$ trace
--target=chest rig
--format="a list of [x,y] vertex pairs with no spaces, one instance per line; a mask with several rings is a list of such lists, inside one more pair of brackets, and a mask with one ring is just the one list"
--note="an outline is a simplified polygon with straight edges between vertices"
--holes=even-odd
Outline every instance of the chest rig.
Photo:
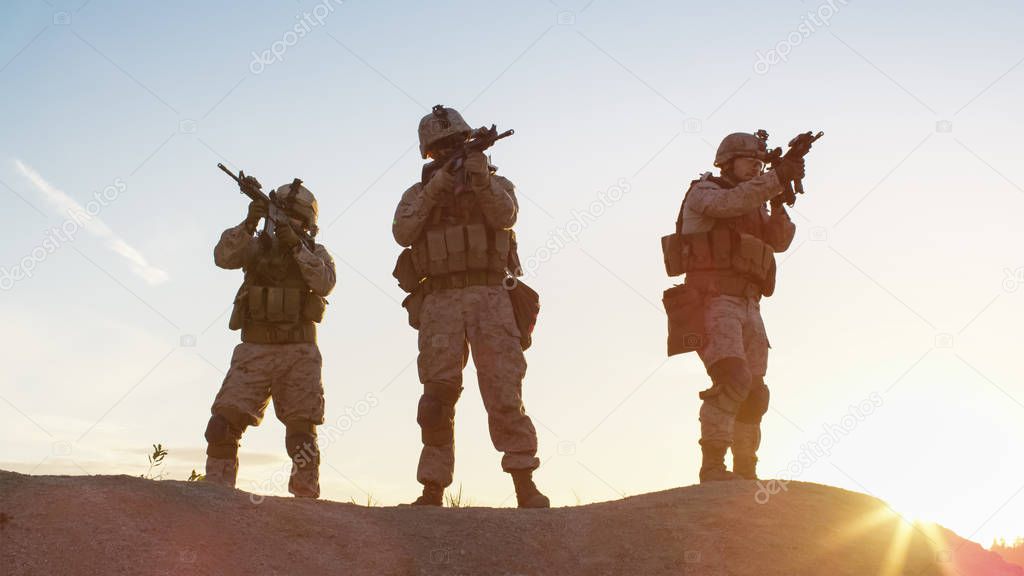
[[278,344],[316,342],[315,324],[322,320],[326,306],[326,300],[311,291],[303,278],[295,258],[281,247],[261,237],[253,253],[244,267],[244,281],[236,296],[229,326],[232,330],[241,329],[242,342],[265,344]]
[[[774,250],[767,240],[767,226],[766,215],[759,208],[738,217],[717,219],[710,230],[691,234],[681,234],[686,199],[685,197],[677,219],[675,233],[661,238],[666,269],[669,276],[686,275],[686,283],[702,291],[737,296],[770,296],[775,289],[776,266]],[[706,177],[725,190],[734,186],[727,181],[717,177]]]
[[419,237],[400,255],[396,275],[403,289],[410,293],[421,287],[427,291],[478,285],[501,285],[510,274],[518,274],[519,264],[515,236],[513,230],[497,229],[489,225],[476,197],[459,172],[453,193],[444,195],[432,210]]

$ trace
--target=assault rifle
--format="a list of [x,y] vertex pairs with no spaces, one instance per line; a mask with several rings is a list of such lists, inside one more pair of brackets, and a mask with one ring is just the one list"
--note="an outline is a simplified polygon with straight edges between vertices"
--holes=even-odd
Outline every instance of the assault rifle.
[[[801,133],[788,142],[788,151],[783,155],[782,149],[778,147],[766,153],[765,161],[773,167],[785,159],[792,159],[803,158],[810,150],[813,143],[824,135],[822,131],[815,133],[811,132]],[[784,184],[785,189],[780,198],[787,206],[794,206],[796,199],[796,194],[804,194],[802,180],[798,179]],[[764,129],[756,131],[755,136],[767,145],[768,133]]]
[[[292,224],[286,208],[273,190],[269,195],[262,191],[261,186],[255,179],[249,180],[241,169],[237,175],[220,163],[218,163],[218,167],[237,183],[241,192],[253,201],[262,202],[267,206],[267,216],[264,220],[264,225],[261,235],[272,242],[276,242],[275,228],[283,225],[291,228],[303,244],[312,251],[315,247],[315,242],[312,236],[305,230]],[[295,187],[302,185],[302,179],[295,178],[291,185]]]
[[501,133],[497,132],[496,125],[492,124],[490,128],[480,128],[472,132],[470,139],[450,154],[438,158],[423,166],[421,177],[421,183],[426,184],[438,169],[448,169],[449,164],[454,168],[458,168],[469,152],[476,151],[485,151],[494,145],[497,141],[513,135],[515,130],[508,130]]

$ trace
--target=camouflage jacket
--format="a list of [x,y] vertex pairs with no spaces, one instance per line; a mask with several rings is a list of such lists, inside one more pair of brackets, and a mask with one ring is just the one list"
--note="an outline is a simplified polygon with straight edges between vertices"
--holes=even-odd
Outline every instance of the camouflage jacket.
[[[324,298],[334,289],[336,281],[336,272],[334,260],[323,245],[317,244],[312,252],[301,243],[295,248],[294,257],[303,280],[312,292]],[[234,269],[245,268],[253,259],[260,249],[258,239],[245,230],[244,223],[224,231],[214,250],[214,259],[217,266],[226,269]]]
[[742,216],[758,210],[764,223],[765,241],[771,245],[775,252],[782,252],[789,248],[795,234],[795,226],[781,203],[772,208],[770,215],[767,206],[768,201],[782,193],[783,189],[774,171],[769,171],[750,180],[736,185],[731,188],[724,188],[706,173],[698,180],[693,183],[687,193],[682,208],[682,234],[688,234],[709,231],[717,220]]
[[[406,247],[411,245],[420,235],[438,200],[425,193],[423,185],[418,182],[404,192],[396,210],[393,222],[393,236],[398,244]],[[507,178],[492,174],[487,188],[476,192],[476,200],[489,226],[495,229],[511,229],[516,222],[518,211],[518,203],[516,198],[514,185]]]

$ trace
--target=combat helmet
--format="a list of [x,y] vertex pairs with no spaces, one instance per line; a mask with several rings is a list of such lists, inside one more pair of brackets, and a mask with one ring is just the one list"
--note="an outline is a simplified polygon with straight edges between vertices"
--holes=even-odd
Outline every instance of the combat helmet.
[[315,234],[317,230],[318,206],[315,196],[303,185],[301,179],[295,179],[292,183],[280,186],[274,192],[275,199],[287,210],[296,214],[303,218],[308,229]]
[[750,133],[737,132],[727,135],[721,142],[717,150],[714,162],[715,166],[721,168],[725,166],[733,159],[744,157],[764,160],[767,154],[765,141]]
[[443,139],[456,134],[468,136],[473,130],[457,111],[439,104],[434,106],[431,113],[421,119],[418,130],[421,158],[427,159],[427,150],[433,144]]

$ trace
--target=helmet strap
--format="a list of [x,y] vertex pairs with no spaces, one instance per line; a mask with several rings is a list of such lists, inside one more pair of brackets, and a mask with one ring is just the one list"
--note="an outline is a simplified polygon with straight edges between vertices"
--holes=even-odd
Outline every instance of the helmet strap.
[[731,159],[720,169],[721,177],[733,184],[737,184],[737,179],[735,178],[733,169],[736,158]]

